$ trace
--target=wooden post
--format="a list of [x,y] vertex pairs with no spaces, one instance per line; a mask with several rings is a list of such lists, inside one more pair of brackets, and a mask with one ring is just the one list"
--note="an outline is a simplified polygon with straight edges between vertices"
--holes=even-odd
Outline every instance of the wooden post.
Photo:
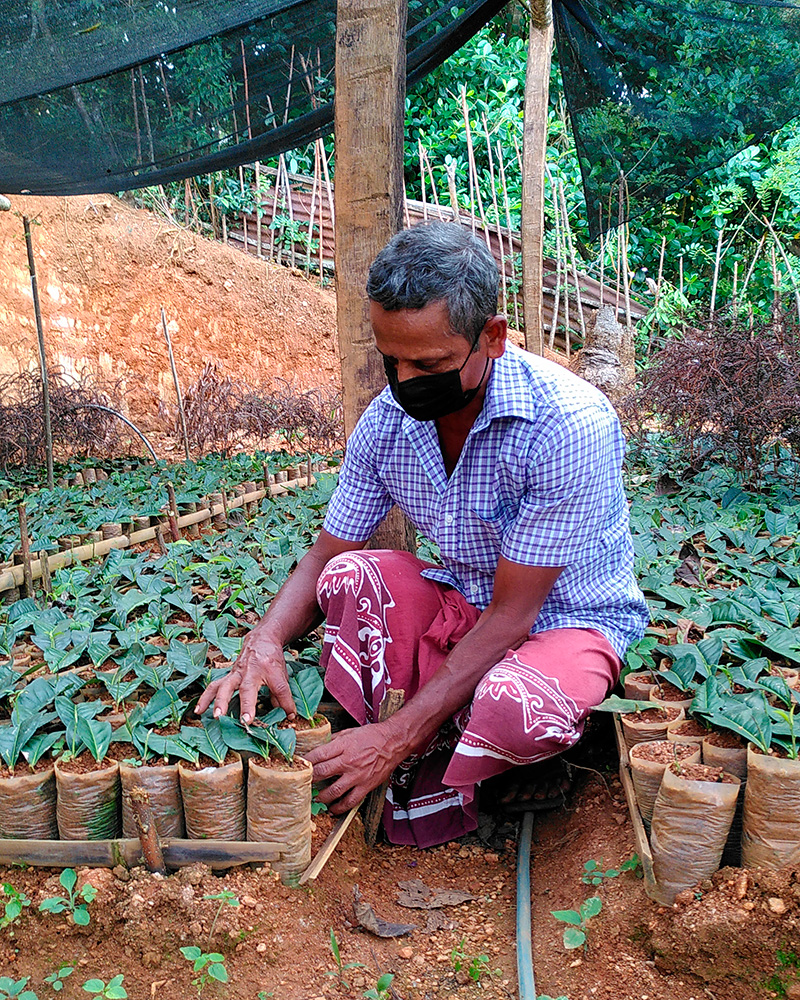
[[547,124],[549,101],[549,81],[553,35],[551,0],[532,0],[528,56],[526,73],[523,139],[523,187],[521,221],[525,339],[527,350],[540,355],[544,354],[544,332],[542,314],[543,279],[542,274],[544,231],[544,186],[547,140]]
[[166,866],[153,814],[148,791],[142,787],[133,787],[128,794],[129,801],[139,836],[144,860],[148,871],[166,874]]
[[33,597],[34,593],[30,547],[30,542],[27,525],[27,518],[24,504],[18,505],[18,514],[20,530],[21,551],[23,566],[24,582],[28,597]]
[[181,537],[177,521],[178,514],[177,510],[177,506],[174,488],[172,484],[168,482],[167,487],[169,507],[168,512],[168,522],[172,541],[175,542],[179,541]]
[[27,216],[23,216],[23,222],[32,292],[37,333],[42,381],[42,398],[47,470],[47,479],[48,487],[52,489],[54,485],[53,454],[53,447],[51,423],[48,374],[39,296],[38,291],[38,286],[29,220]]
[[[383,369],[374,345],[365,290],[368,268],[375,256],[403,224],[403,149],[407,0],[339,0],[337,12],[335,99],[336,184],[335,189],[335,250],[338,336],[342,367],[345,431],[348,436],[371,399],[386,385]],[[374,546],[413,550],[414,531],[404,518],[389,517],[373,537]]]

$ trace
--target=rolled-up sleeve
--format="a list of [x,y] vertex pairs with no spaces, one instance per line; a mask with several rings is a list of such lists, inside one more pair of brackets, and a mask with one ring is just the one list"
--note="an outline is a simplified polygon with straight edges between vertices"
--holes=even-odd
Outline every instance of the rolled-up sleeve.
[[563,419],[554,420],[544,440],[532,446],[529,459],[527,488],[513,524],[504,532],[501,551],[503,557],[517,564],[535,566],[566,567],[598,545],[611,503],[618,490],[625,443],[617,417],[612,410],[598,405],[586,408]]
[[377,474],[375,461],[377,440],[375,421],[375,405],[373,402],[362,415],[347,443],[344,461],[339,476],[339,483],[329,502],[323,527],[331,534],[346,541],[364,541],[369,538],[393,505],[393,501]]

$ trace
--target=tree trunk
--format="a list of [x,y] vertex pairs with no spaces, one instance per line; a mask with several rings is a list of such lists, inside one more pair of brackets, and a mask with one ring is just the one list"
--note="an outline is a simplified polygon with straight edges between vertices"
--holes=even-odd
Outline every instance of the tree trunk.
[[[365,288],[369,264],[388,241],[403,225],[403,135],[404,121],[407,0],[339,0],[337,11],[335,94],[335,141],[336,163],[335,206],[335,252],[338,332],[342,371],[345,430],[348,438],[365,407],[386,384],[383,369],[373,339]],[[383,523],[373,540],[373,547],[413,548],[413,530],[405,523],[398,524],[397,511]]]
[[553,34],[551,0],[532,0],[526,75],[523,142],[523,189],[521,221],[525,339],[527,350],[540,355],[544,354],[544,335],[542,313],[542,272],[544,232],[544,183],[547,141],[547,123],[549,100],[549,82]]

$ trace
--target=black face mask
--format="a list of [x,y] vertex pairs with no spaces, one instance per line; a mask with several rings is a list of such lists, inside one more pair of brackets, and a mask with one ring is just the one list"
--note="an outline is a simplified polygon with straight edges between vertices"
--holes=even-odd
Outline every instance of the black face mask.
[[460,368],[399,381],[396,368],[384,357],[384,369],[393,396],[407,414],[418,421],[434,420],[455,412],[465,407],[476,397],[487,371],[489,360],[488,355],[481,379],[476,387],[466,390],[462,388],[460,374],[474,351],[470,352]]

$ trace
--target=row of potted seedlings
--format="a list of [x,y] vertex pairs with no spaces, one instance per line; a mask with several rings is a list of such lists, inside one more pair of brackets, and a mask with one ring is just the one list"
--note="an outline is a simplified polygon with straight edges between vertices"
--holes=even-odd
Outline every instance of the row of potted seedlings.
[[[138,836],[129,796],[137,786],[147,789],[159,837],[269,842],[283,845],[281,859],[272,865],[286,882],[295,879],[311,860],[311,766],[301,755],[330,737],[330,724],[316,711],[324,688],[319,672],[313,667],[296,672],[289,680],[300,718],[290,724],[281,708],[271,710],[246,727],[231,717],[194,716],[181,692],[196,678],[184,677],[160,686],[145,703],[129,700],[140,689],[140,677],[119,677],[121,671],[97,672],[110,695],[95,698],[98,686],[71,672],[37,677],[14,696],[10,717],[0,727],[0,839],[102,840]],[[0,675],[0,697],[18,679]]]
[[609,698],[601,707],[619,712],[639,809],[649,834],[659,901],[671,904],[678,894],[714,872],[722,860],[747,867],[778,868],[800,860],[800,671],[760,657],[735,666],[717,664],[722,642],[703,639],[696,650],[675,657],[666,670],[629,674],[625,680],[625,699]]

